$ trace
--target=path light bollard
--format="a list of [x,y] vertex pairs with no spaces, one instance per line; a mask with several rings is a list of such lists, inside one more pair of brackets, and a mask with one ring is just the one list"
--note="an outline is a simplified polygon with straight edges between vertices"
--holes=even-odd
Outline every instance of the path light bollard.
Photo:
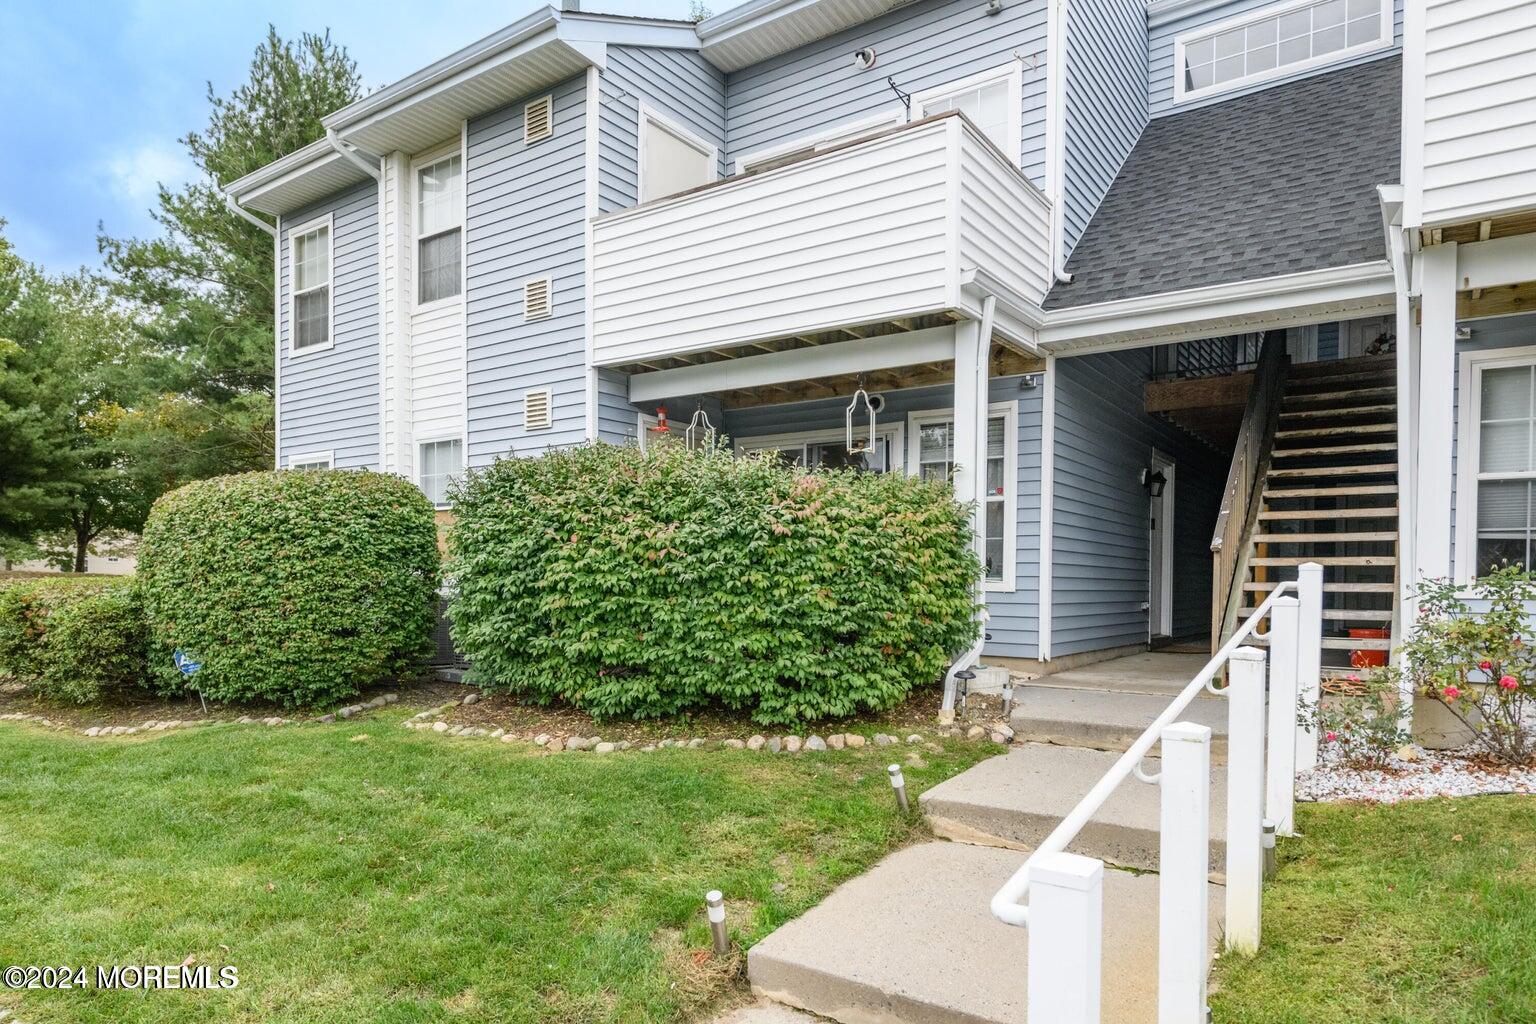
[[895,793],[899,811],[904,815],[909,814],[909,803],[906,791],[904,778],[899,764],[892,764],[887,768],[892,788]]
[[722,891],[712,890],[706,894],[706,903],[713,943],[713,952],[718,956],[723,956],[729,953],[730,945],[725,922],[725,911]]
[[1014,688],[1011,679],[1002,687],[1002,706],[1001,717],[1006,720],[1010,717],[1012,705],[1014,697]]
[[1277,872],[1276,824],[1273,820],[1265,818],[1262,825],[1263,867],[1263,879],[1268,880],[1273,879]]

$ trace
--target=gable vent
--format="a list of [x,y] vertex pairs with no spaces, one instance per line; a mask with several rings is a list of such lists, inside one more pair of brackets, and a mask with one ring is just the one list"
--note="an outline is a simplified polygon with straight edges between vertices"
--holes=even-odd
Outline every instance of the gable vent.
[[525,321],[545,318],[552,315],[552,279],[547,277],[524,282],[524,311]]
[[524,400],[524,430],[548,429],[552,426],[552,393],[550,389],[542,389],[526,392]]
[[524,114],[524,142],[530,144],[548,138],[552,135],[552,95],[547,95],[526,103]]

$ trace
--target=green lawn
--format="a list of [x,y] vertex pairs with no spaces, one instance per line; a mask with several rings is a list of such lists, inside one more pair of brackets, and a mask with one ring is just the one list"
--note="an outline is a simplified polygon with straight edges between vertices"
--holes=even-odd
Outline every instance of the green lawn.
[[1211,998],[1216,1024],[1439,1024],[1451,1022],[1536,1023],[1536,797],[1511,796],[1406,803],[1393,806],[1303,805],[1297,821],[1304,838],[1283,841],[1281,870],[1264,895],[1264,947],[1255,959],[1222,961],[1216,973],[1222,990]]
[[[443,738],[400,728],[401,711],[356,722],[271,729],[226,726],[106,742],[0,723],[0,964],[196,963],[237,966],[240,986],[226,992],[4,992],[0,1004],[29,1024],[44,1022],[183,1022],[647,1021],[687,1019],[739,994],[739,957],[699,964],[691,954],[709,945],[701,897],[712,886],[726,891],[736,939],[748,943],[806,908],[920,829],[898,819],[883,766],[897,756],[879,748],[796,756],[724,751],[538,755],[528,746]],[[913,794],[995,752],[986,744],[953,744],[904,771]]]

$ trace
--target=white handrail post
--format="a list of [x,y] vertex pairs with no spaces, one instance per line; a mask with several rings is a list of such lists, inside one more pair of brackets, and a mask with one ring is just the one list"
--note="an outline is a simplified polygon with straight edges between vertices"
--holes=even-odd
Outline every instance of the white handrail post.
[[1257,952],[1260,937],[1263,858],[1262,831],[1264,789],[1265,652],[1252,647],[1240,647],[1231,654],[1227,693],[1229,720],[1228,751],[1228,800],[1226,838],[1226,948],[1245,954]]
[[[1304,705],[1316,712],[1320,698],[1323,585],[1323,566],[1309,561],[1298,568],[1299,634],[1297,661],[1298,693]],[[1295,768],[1299,771],[1309,770],[1317,766],[1318,737],[1314,722],[1299,729],[1296,742]]]
[[1297,713],[1300,603],[1297,598],[1283,597],[1276,601],[1271,611],[1268,722],[1265,816],[1275,823],[1277,835],[1293,835],[1296,750],[1298,739]]
[[1031,859],[1029,872],[1028,1019],[1056,1024],[1100,1024],[1102,965],[1102,862],[1075,854],[1049,853]]
[[1210,825],[1210,727],[1180,721],[1165,728],[1161,735],[1162,768],[1161,773],[1159,883],[1158,1024],[1205,1024],[1208,964],[1208,888]]

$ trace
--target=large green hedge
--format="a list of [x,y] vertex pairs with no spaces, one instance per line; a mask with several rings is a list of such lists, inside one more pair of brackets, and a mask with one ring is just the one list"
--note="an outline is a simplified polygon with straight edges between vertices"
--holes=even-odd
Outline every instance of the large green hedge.
[[455,644],[472,663],[475,682],[545,701],[561,698],[600,716],[659,716],[712,705],[749,709],[760,722],[786,724],[885,708],[901,701],[916,684],[932,682],[975,636],[973,583],[980,569],[967,543],[966,515],[945,487],[905,477],[791,470],[767,459],[665,446],[654,452],[594,444],[527,459],[505,459],[471,478],[460,492],[448,568],[457,586],[450,607]]
[[35,692],[63,701],[87,703],[148,685],[147,623],[132,580],[124,578],[65,576],[0,581],[0,675],[27,682]]
[[334,700],[418,666],[430,650],[438,564],[437,535],[432,506],[416,487],[396,476],[351,471],[312,470],[249,473],[196,482],[161,497],[150,514],[139,553],[139,582],[150,624],[152,669],[167,687],[179,685],[172,654],[179,649],[202,666],[190,686],[212,698],[233,701],[262,698],[292,705]]

